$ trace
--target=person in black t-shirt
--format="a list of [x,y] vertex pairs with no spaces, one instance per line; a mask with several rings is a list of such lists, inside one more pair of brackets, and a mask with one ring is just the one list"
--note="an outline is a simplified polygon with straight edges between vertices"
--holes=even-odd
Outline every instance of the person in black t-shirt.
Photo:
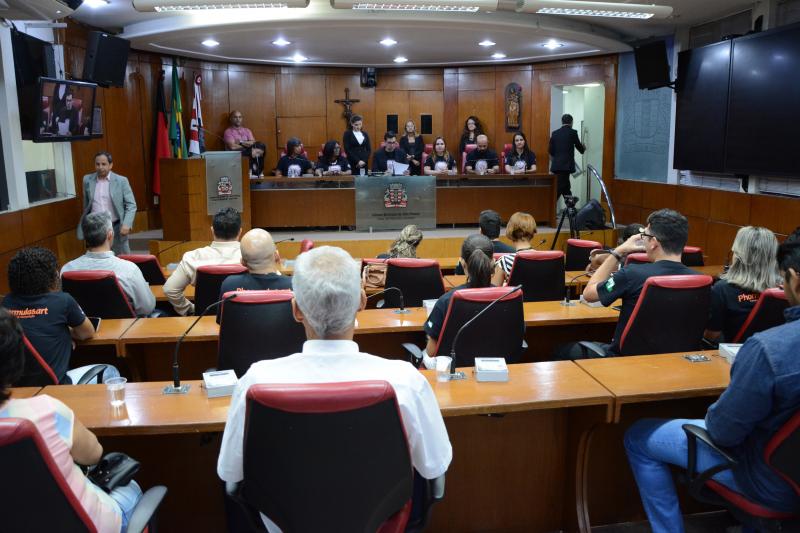
[[440,137],[436,137],[433,147],[433,151],[426,160],[424,166],[424,175],[442,175],[450,173],[456,169],[456,161],[447,150],[444,138]]
[[710,317],[704,335],[707,340],[714,342],[731,342],[743,325],[762,292],[769,288],[776,287],[780,281],[776,258],[778,243],[774,233],[767,228],[748,226],[739,229],[732,247],[732,263],[730,268],[712,288]]
[[[376,151],[373,158],[372,172],[377,172],[384,173],[388,175],[395,175],[394,162],[400,163],[408,165],[407,154],[402,149],[398,148],[398,144],[396,134],[391,131],[387,131],[384,135],[384,147]],[[410,171],[407,169],[401,174],[406,175],[410,175]]]
[[[487,209],[480,213],[478,222],[480,234],[484,235],[491,240],[493,247],[493,253],[513,253],[517,250],[512,246],[504,242],[499,240],[502,223],[500,216],[495,210]],[[460,261],[456,266],[454,274],[458,275],[464,275],[464,270]]]
[[[635,235],[610,252],[610,256],[594,273],[583,292],[584,299],[589,302],[599,301],[606,306],[611,306],[616,299],[622,298],[622,308],[612,342],[604,347],[607,355],[618,355],[620,338],[633,311],[646,280],[651,276],[672,275],[688,275],[697,273],[681,263],[681,255],[688,237],[688,220],[675,210],[662,209],[651,214],[647,219],[648,225],[640,235]],[[618,264],[624,264],[624,258],[628,253],[646,252],[651,262],[646,264],[636,264],[625,267],[615,272]],[[562,358],[580,359],[594,356],[575,343],[561,353]]]
[[513,145],[511,151],[505,156],[505,171],[509,174],[522,174],[536,172],[536,157],[534,152],[529,148],[527,140],[523,132],[518,132],[513,137]]
[[495,174],[500,172],[500,165],[498,156],[494,151],[488,148],[489,141],[487,135],[479,135],[476,142],[477,148],[468,154],[466,159],[465,170],[467,174]]
[[409,119],[406,123],[403,134],[400,139],[399,144],[400,148],[407,154],[407,158],[411,175],[421,175],[421,160],[425,147],[425,143],[422,135],[417,133],[415,123]]
[[484,133],[482,125],[479,119],[475,116],[469,116],[465,121],[459,145],[459,157],[465,150],[467,144],[476,144],[478,136]]
[[296,177],[300,177],[306,174],[313,172],[313,164],[306,158],[302,155],[303,149],[302,142],[297,137],[292,137],[287,142],[287,153],[279,159],[275,173],[276,176]]
[[350,165],[347,159],[341,155],[341,146],[336,140],[330,140],[324,145],[322,155],[316,166],[316,175],[323,176],[351,175],[351,170]]
[[250,166],[250,177],[255,178],[264,177],[264,167],[266,147],[264,143],[258,141],[253,143],[251,147],[246,151],[249,158]]

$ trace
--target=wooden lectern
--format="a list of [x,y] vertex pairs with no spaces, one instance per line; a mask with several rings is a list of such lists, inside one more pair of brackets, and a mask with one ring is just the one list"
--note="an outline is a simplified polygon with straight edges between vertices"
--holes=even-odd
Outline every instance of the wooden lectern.
[[[206,241],[211,239],[210,229],[212,224],[213,216],[208,214],[208,201],[206,179],[206,162],[203,158],[183,159],[162,158],[159,162],[161,186],[160,206],[164,241]],[[242,198],[242,229],[244,233],[251,228],[249,169],[247,161],[242,161],[240,178],[233,184],[234,190],[239,188]]]

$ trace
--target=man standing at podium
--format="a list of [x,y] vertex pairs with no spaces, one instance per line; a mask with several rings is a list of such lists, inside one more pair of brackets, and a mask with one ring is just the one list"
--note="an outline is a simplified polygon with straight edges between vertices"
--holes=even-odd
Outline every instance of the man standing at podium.
[[127,178],[112,172],[113,164],[112,155],[107,152],[99,152],[95,157],[95,173],[84,175],[83,180],[83,206],[82,215],[77,228],[77,235],[80,240],[84,238],[81,225],[84,218],[90,213],[107,212],[111,215],[114,234],[112,250],[116,255],[130,253],[128,237],[134,222],[137,206],[133,193]]

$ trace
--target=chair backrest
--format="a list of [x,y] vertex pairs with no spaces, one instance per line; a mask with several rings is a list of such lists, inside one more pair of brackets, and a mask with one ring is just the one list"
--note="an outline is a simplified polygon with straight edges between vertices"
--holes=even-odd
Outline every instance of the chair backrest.
[[240,264],[226,264],[222,265],[202,265],[197,268],[195,287],[195,313],[200,314],[207,307],[220,299],[220,292],[222,283],[228,276],[247,272],[246,268]]
[[[510,363],[516,362],[521,354],[525,328],[522,291],[517,291],[502,299],[463,331],[456,347],[456,366],[474,366],[474,357],[503,357]],[[486,288],[462,289],[455,292],[449,303],[435,351],[435,355],[449,355],[456,335],[460,328],[494,300],[509,292],[510,287],[490,287]]]
[[149,285],[162,285],[166,282],[161,265],[155,255],[147,254],[123,254],[118,256],[121,259],[127,260],[136,264],[139,268]]
[[314,241],[310,239],[303,239],[300,244],[300,253],[306,252],[314,248]]
[[681,262],[686,266],[692,267],[699,266],[704,266],[704,261],[702,248],[694,246],[685,246],[682,253]]
[[477,144],[466,144],[465,147],[464,152],[462,152],[461,168],[461,172],[463,175],[466,171],[465,169],[466,165],[466,161],[467,155],[477,148]]
[[[384,288],[395,287],[402,291],[405,307],[420,307],[425,299],[437,299],[445,292],[444,283],[439,264],[437,261],[429,259],[395,258],[387,260],[387,272]],[[390,308],[400,307],[400,297],[394,290],[385,294],[385,307]]]
[[433,153],[433,144],[431,143],[426,143],[424,147],[423,153],[429,155]]
[[513,145],[509,143],[503,144],[503,148],[500,152],[500,161],[501,173],[505,173],[505,160],[507,155],[511,152]]
[[59,385],[59,380],[50,366],[39,353],[26,336],[23,336],[25,359],[23,374],[13,385],[18,387],[27,386],[36,386]]
[[221,309],[218,349],[218,369],[233,369],[240,378],[253,363],[261,360],[278,358],[302,351],[302,346],[306,339],[304,327],[293,319],[291,304],[293,293],[289,290],[255,290],[224,293],[223,298],[236,294],[236,298],[224,302]]
[[62,290],[72,295],[81,307],[86,315],[99,317],[107,319],[130,318],[135,318],[136,314],[127,296],[118,281],[114,272],[106,270],[65,271],[62,276]]
[[637,355],[691,351],[699,348],[708,317],[710,304],[710,291],[713,279],[706,275],[673,275],[669,276],[655,276],[647,279],[619,341],[621,355]]
[[393,388],[385,380],[301,385],[259,384],[248,389],[243,449],[243,480],[240,493],[248,504],[266,515],[284,531],[336,531],[346,532],[403,531],[408,520],[413,481],[412,467],[406,435]]
[[589,257],[592,250],[602,248],[601,243],[595,241],[569,238],[567,241],[565,268],[568,271],[584,270],[589,263]]
[[625,262],[625,266],[632,264],[643,264],[651,262],[649,258],[646,253],[642,252],[638,252],[636,253],[632,253],[627,255]]
[[562,300],[565,295],[565,276],[564,253],[560,251],[542,251],[531,250],[516,253],[509,277],[508,286],[523,285],[524,302]]
[[785,323],[784,310],[790,306],[783,290],[779,288],[770,288],[761,293],[758,300],[734,338],[731,342],[738,343],[742,343],[754,334]]
[[[47,532],[52,531],[77,532],[97,532],[93,524],[56,465],[44,441],[33,423],[29,420],[16,418],[0,419],[0,470],[7,482],[0,484],[0,508],[3,531]],[[24,480],[23,484],[10,483],[9,480]]]
[[764,461],[775,471],[793,488],[796,494],[800,495],[800,456],[796,453],[800,446],[800,411],[798,411],[772,436],[764,450]]

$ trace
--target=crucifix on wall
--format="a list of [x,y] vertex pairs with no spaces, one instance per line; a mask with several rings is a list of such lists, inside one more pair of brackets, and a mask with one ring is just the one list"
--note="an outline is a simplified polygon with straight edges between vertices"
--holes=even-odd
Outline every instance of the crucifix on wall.
[[345,99],[336,99],[335,103],[341,104],[344,106],[343,117],[345,118],[348,130],[350,127],[350,120],[353,114],[352,108],[352,104],[360,102],[360,99],[350,99],[350,89],[345,87]]

